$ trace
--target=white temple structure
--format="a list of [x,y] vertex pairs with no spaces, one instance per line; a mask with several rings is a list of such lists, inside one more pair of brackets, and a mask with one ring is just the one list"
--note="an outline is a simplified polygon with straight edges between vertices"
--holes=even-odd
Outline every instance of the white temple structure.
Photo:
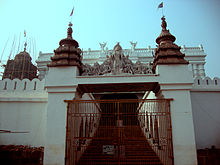
[[[119,133],[112,136],[122,140],[120,145],[118,140],[111,144],[103,144],[103,151],[102,155],[106,155],[105,146],[109,147],[109,154],[113,159],[121,161],[126,165],[130,144],[126,138],[125,133],[130,131],[134,133],[139,130],[139,135],[130,135],[135,139],[143,136],[145,140],[144,144],[149,146],[155,155],[155,160],[159,164],[192,165],[197,164],[197,149],[209,148],[213,145],[220,149],[219,117],[220,113],[220,78],[209,79],[206,75],[204,67],[206,54],[202,46],[196,47],[179,47],[174,43],[175,38],[169,31],[164,17],[162,17],[162,32],[156,40],[158,48],[137,48],[137,43],[131,42],[131,48],[123,49],[118,42],[112,50],[106,49],[106,43],[100,43],[101,50],[88,50],[82,52],[77,41],[73,39],[71,22],[67,32],[67,38],[60,41],[59,46],[53,53],[40,53],[36,62],[39,73],[38,77],[32,80],[24,79],[4,79],[0,81],[0,145],[25,145],[39,147],[44,146],[44,165],[82,164],[86,162],[86,154],[98,136],[100,129],[105,126],[106,130],[101,131],[106,133],[116,129]],[[112,120],[117,124],[103,125],[103,114],[106,109],[102,107],[104,102],[109,106],[108,100],[112,100],[118,103],[117,111],[108,115],[117,114],[117,119]],[[130,105],[135,105],[134,118],[124,118],[119,115],[129,113],[132,108],[122,112],[123,106],[129,104],[124,100],[135,100],[136,102]],[[84,114],[78,118],[72,118],[77,114]],[[144,161],[148,162],[147,157],[139,160]],[[155,106],[149,106],[153,102]],[[128,124],[131,119],[132,125]],[[146,148],[142,148],[144,153]]]
[[[184,45],[182,46],[181,47],[181,52],[185,54],[185,59],[190,63],[189,67],[193,74],[193,78],[198,77],[205,78],[206,74],[205,73],[205,69],[204,69],[206,53],[205,53],[202,44],[197,47],[185,47],[185,45]],[[139,61],[143,63],[152,63],[153,61],[153,57],[155,53],[155,48],[151,48],[151,45],[146,48],[136,48],[137,42],[136,43],[130,42],[131,44],[131,48],[129,49],[124,49],[122,50],[124,55],[129,57],[130,60],[135,63],[135,62]],[[92,65],[98,62],[99,64],[102,63],[106,58],[106,56],[110,56],[110,54],[114,51],[112,50],[108,50],[107,46],[106,48],[106,43],[100,43],[100,50],[94,50],[88,49],[87,51],[83,51],[82,63]],[[43,79],[48,70],[47,64],[51,63],[50,62],[50,58],[55,54],[51,53],[44,53],[40,52],[37,60],[36,61],[38,67],[39,73],[39,79]]]

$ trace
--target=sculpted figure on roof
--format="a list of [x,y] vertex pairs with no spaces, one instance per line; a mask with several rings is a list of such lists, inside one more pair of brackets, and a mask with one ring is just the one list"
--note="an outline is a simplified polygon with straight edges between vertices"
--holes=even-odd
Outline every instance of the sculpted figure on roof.
[[129,55],[125,56],[123,53],[123,50],[119,43],[119,41],[114,47],[112,52],[109,52],[109,55],[106,56],[106,60],[101,64],[100,64],[96,62],[93,66],[86,64],[87,65],[83,65],[83,71],[82,76],[86,76],[103,75],[110,75],[129,74],[152,74],[152,65],[150,64],[142,64],[142,63],[138,61],[139,62],[134,63],[129,59]]

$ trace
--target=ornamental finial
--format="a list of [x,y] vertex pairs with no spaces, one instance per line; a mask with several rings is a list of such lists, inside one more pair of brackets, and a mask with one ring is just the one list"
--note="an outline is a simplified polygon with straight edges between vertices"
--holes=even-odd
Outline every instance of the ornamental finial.
[[167,24],[165,20],[165,16],[164,15],[161,19],[162,21],[161,26],[163,30],[167,30],[166,27],[167,29]]
[[72,40],[72,31],[73,33],[72,27],[72,23],[70,21],[69,26],[69,27],[67,31],[67,38],[71,38]]
[[24,44],[24,53],[26,51],[27,43],[26,41]]

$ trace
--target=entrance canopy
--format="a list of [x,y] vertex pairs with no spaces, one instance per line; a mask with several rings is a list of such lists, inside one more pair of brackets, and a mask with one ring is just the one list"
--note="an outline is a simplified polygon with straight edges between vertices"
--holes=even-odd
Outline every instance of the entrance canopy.
[[111,92],[131,92],[148,91],[152,91],[156,93],[160,88],[158,82],[148,82],[144,83],[112,83],[94,84],[79,84],[77,90],[81,93],[94,93]]

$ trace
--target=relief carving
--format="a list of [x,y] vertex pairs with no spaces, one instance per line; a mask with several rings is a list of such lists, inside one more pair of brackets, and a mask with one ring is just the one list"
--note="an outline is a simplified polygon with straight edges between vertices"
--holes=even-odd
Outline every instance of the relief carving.
[[86,76],[105,75],[110,75],[129,74],[153,74],[152,68],[152,64],[148,63],[149,64],[143,64],[139,61],[138,61],[135,63],[134,63],[130,60],[128,55],[126,56],[123,54],[122,49],[119,43],[117,43],[113,50],[113,52],[106,56],[106,60],[101,64],[100,65],[97,61],[93,66],[86,64],[84,64],[83,67],[83,71],[82,76]]

